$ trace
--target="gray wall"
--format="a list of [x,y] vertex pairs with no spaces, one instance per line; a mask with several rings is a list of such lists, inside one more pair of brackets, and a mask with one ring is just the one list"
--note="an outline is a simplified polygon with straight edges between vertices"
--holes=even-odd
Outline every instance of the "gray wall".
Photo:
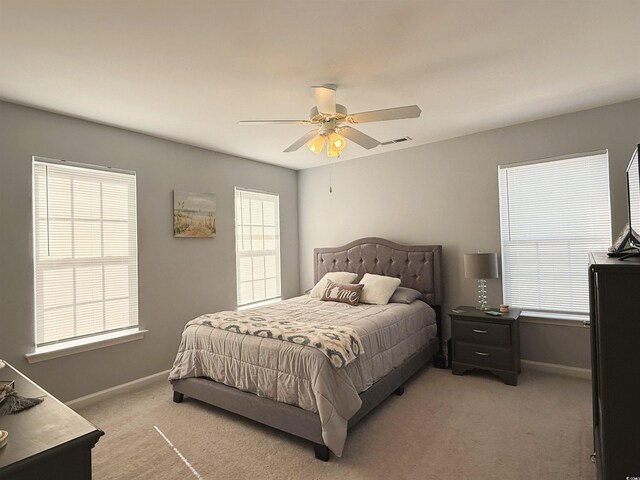
[[[285,298],[299,293],[298,244],[297,176],[295,171],[209,151],[119,129],[0,101],[0,355],[62,400],[68,400],[171,368],[184,323],[203,313],[235,308],[234,185],[280,193],[282,268],[282,291]],[[145,339],[28,365],[23,354],[34,350],[34,328],[31,205],[31,155],[111,166],[136,171],[138,192],[139,296],[140,325],[149,330]],[[175,239],[172,230],[172,189],[217,193],[217,235],[215,239]]]
[[[313,279],[312,251],[314,247],[338,246],[359,237],[378,236],[404,243],[442,244],[444,248],[444,278],[445,310],[460,304],[473,305],[476,300],[476,281],[463,278],[462,253],[478,251],[500,251],[497,165],[605,149],[609,149],[613,230],[617,233],[626,221],[626,190],[625,169],[635,147],[640,141],[640,100],[628,102],[476,134],[444,141],[299,172],[299,184],[301,289],[309,287]],[[522,329],[522,358],[589,369],[589,330],[581,327],[524,323]],[[488,281],[489,303],[496,305],[502,301],[501,280]],[[333,194],[328,193],[330,168],[333,180]]]

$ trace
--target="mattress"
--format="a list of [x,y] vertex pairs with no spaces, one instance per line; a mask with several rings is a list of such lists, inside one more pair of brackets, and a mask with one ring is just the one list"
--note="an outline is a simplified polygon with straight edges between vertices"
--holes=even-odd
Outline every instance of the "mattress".
[[170,380],[197,377],[205,377],[238,389],[318,413],[324,442],[336,455],[340,456],[346,439],[347,421],[357,412],[361,405],[359,394],[424,347],[437,335],[435,310],[419,300],[409,304],[363,305],[353,306],[301,296],[271,305],[250,310],[257,315],[269,318],[348,326],[358,334],[364,349],[359,358],[342,369],[336,369],[320,351],[312,348],[275,339],[240,334],[199,325],[190,325],[185,328],[174,364],[169,376]]

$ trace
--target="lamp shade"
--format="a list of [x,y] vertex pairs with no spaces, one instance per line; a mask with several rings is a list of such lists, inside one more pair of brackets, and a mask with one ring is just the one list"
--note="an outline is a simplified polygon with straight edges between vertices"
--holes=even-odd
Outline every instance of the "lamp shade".
[[319,154],[320,154],[323,148],[325,141],[325,136],[322,135],[318,135],[312,139],[307,145],[309,149],[312,153]]
[[344,148],[346,144],[345,139],[340,135],[334,131],[330,134],[329,139],[327,146],[327,155],[330,157],[339,157],[341,152]]
[[471,254],[464,254],[464,266],[465,278],[483,279],[498,278],[498,272],[497,253],[473,253]]

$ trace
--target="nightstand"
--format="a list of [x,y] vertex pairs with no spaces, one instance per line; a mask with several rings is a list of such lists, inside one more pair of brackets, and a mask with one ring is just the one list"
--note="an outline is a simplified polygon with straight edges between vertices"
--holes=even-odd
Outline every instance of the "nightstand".
[[462,375],[466,371],[476,368],[490,371],[501,378],[505,384],[516,386],[520,365],[519,317],[521,309],[512,309],[501,316],[491,316],[474,307],[466,306],[460,306],[454,309],[463,313],[449,312],[451,320],[453,349],[452,370],[454,375]]

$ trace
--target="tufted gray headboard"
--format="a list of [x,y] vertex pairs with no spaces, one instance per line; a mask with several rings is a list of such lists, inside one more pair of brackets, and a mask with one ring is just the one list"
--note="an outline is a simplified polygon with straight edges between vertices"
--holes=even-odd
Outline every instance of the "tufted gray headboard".
[[441,268],[442,247],[438,245],[402,245],[385,239],[373,237],[359,239],[340,247],[330,248],[314,248],[314,283],[318,282],[325,273],[335,271],[345,271],[358,273],[358,282],[365,273],[370,273],[395,277],[401,279],[401,286],[412,288],[422,293],[421,299],[434,307],[439,307],[442,301]]

